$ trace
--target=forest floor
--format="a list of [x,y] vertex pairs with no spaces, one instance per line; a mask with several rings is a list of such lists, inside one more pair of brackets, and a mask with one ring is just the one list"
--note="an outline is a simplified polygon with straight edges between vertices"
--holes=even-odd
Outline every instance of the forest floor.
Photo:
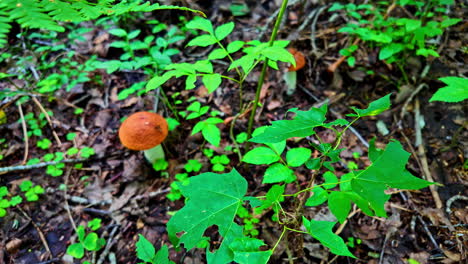
[[[297,90],[291,95],[287,95],[281,71],[269,71],[261,95],[261,106],[257,113],[254,126],[270,125],[272,121],[283,119],[290,108],[308,109],[329,102],[329,118],[336,119],[350,113],[350,107],[366,108],[368,103],[389,93],[393,93],[391,109],[378,116],[363,119],[353,125],[354,130],[346,133],[341,144],[343,160],[356,162],[358,166],[368,164],[366,144],[375,136],[377,144],[384,145],[396,138],[411,155],[407,169],[419,178],[430,177],[441,185],[416,191],[395,191],[387,205],[388,218],[370,217],[357,210],[342,227],[340,234],[358,259],[341,257],[334,259],[331,253],[314,240],[305,237],[301,245],[283,238],[270,263],[407,263],[408,258],[418,261],[413,263],[462,263],[467,260],[468,251],[468,176],[465,161],[468,149],[467,105],[428,101],[433,93],[443,85],[438,77],[466,75],[466,53],[460,54],[459,47],[467,45],[466,20],[444,33],[439,58],[412,57],[404,69],[414,82],[397,87],[403,77],[398,69],[377,59],[376,49],[363,46],[356,53],[356,67],[351,67],[345,62],[332,72],[328,67],[340,58],[339,51],[351,41],[348,36],[336,32],[345,22],[341,16],[331,21],[326,9],[312,1],[299,1],[288,9],[277,38],[291,40],[290,45],[306,54],[306,66],[297,72]],[[183,199],[172,201],[166,198],[175,174],[180,173],[188,160],[195,159],[204,164],[200,172],[210,171],[210,160],[201,151],[203,146],[230,157],[225,172],[235,168],[248,180],[250,193],[261,194],[267,190],[260,180],[264,172],[264,167],[241,164],[236,153],[225,146],[233,146],[229,136],[230,124],[220,124],[222,139],[219,149],[204,143],[202,136],[189,134],[196,121],[184,121],[174,130],[163,144],[169,164],[166,173],[156,172],[145,161],[142,152],[130,151],[121,145],[117,134],[121,119],[135,112],[154,109],[156,94],[132,95],[121,101],[117,95],[121,90],[147,77],[142,72],[134,71],[107,73],[97,70],[92,78],[101,80],[102,86],[88,81],[68,91],[59,90],[51,97],[42,95],[22,104],[15,104],[21,95],[9,97],[0,102],[0,108],[5,116],[0,125],[0,168],[22,165],[29,159],[40,158],[49,153],[64,152],[71,147],[91,147],[96,153],[83,161],[71,161],[61,168],[61,177],[46,175],[46,168],[17,168],[13,171],[0,172],[0,186],[7,186],[11,193],[18,192],[21,181],[30,180],[46,190],[37,202],[24,203],[8,210],[8,214],[0,220],[0,263],[73,263],[65,254],[68,245],[77,239],[72,226],[85,224],[94,218],[102,219],[101,234],[110,246],[106,252],[87,256],[108,263],[107,255],[115,255],[117,263],[137,263],[135,248],[138,234],[142,234],[158,248],[164,243],[169,244],[165,225],[173,213],[183,206]],[[268,39],[274,22],[271,18],[281,1],[252,1],[245,16],[232,16],[229,7],[231,1],[197,1],[191,8],[201,8],[216,26],[233,20],[237,26],[227,40]],[[224,82],[219,90],[209,95],[202,85],[193,90],[183,90],[184,79],[173,79],[162,87],[169,98],[177,92],[182,103],[176,106],[178,111],[187,108],[191,96],[220,112],[224,121],[239,112],[239,97],[234,83]],[[111,36],[97,27],[86,35],[87,42],[67,46],[56,53],[75,51],[74,58],[80,63],[94,53],[104,59],[118,58],[120,50],[108,46]],[[24,117],[28,112],[38,116],[45,111],[51,111],[50,120],[40,119],[42,132],[52,143],[48,149],[37,147],[38,136],[24,137]],[[177,252],[171,248],[170,259],[177,263],[204,263],[205,253],[203,249]],[[255,227],[266,242],[274,242],[281,232],[268,216],[264,217]],[[176,60],[190,61],[199,56],[205,56],[210,50],[184,48],[185,42],[180,44],[181,53]],[[253,100],[260,69],[256,69],[247,80],[244,89],[245,102]],[[161,11],[157,19],[167,24],[174,23],[174,14],[190,16],[194,14],[177,11]],[[25,49],[15,49],[19,57],[33,54],[37,59],[24,74],[31,76],[31,67],[50,60]],[[12,89],[16,86],[25,87],[30,83],[24,79],[16,79],[11,82],[0,82],[0,89]],[[246,131],[248,114],[235,119],[234,133]],[[307,215],[323,214],[326,219],[331,214],[325,205],[306,210]],[[171,117],[171,112],[160,99],[158,112]],[[291,247],[300,247],[302,255],[291,261],[291,255]],[[318,135],[325,140],[334,136],[319,130]],[[455,8],[453,16],[463,18],[463,12]],[[0,63],[0,72],[8,72],[8,65]],[[377,128],[377,123],[384,124],[389,133]],[[73,140],[65,140],[69,132],[75,133]],[[21,46],[21,40],[17,39],[10,46]],[[345,167],[337,165],[337,173],[343,173]],[[84,110],[80,115],[73,114],[78,107]],[[426,122],[423,127],[417,124],[421,118]],[[306,172],[300,171],[299,179],[306,177]],[[66,42],[66,36],[59,35],[61,41]],[[221,73],[225,66],[218,64]],[[367,74],[369,68],[376,74]],[[49,73],[59,69],[49,68]]]

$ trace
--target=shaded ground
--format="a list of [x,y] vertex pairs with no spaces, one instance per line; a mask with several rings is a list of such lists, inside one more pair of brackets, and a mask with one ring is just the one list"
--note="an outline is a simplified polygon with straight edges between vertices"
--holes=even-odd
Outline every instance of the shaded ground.
[[[195,121],[182,123],[164,143],[169,162],[168,177],[163,177],[144,162],[142,153],[127,150],[121,146],[117,136],[120,119],[133,112],[154,108],[155,94],[118,100],[117,93],[143,77],[139,72],[128,72],[109,75],[101,72],[104,85],[89,82],[68,92],[62,90],[54,95],[61,100],[49,100],[44,96],[36,97],[42,107],[53,112],[52,126],[45,125],[41,131],[52,141],[51,149],[43,150],[36,146],[37,136],[29,139],[28,158],[39,157],[51,152],[64,151],[70,147],[92,147],[97,154],[83,162],[82,168],[74,168],[71,162],[66,166],[62,177],[45,176],[45,168],[21,170],[0,174],[0,184],[15,190],[21,180],[30,179],[43,186],[47,193],[37,202],[23,204],[0,220],[0,263],[59,263],[69,243],[76,239],[69,217],[80,225],[96,217],[103,218],[102,234],[112,246],[104,255],[114,254],[118,263],[136,263],[135,244],[140,233],[158,247],[168,241],[165,225],[173,212],[184,206],[182,201],[171,202],[165,196],[176,173],[181,172],[187,160],[197,159],[204,164],[201,172],[210,171],[209,160],[199,151],[204,140],[199,136],[189,136]],[[428,86],[415,94],[416,86],[398,101],[392,96],[392,109],[377,117],[363,119],[354,126],[355,133],[347,132],[341,146],[347,149],[341,155],[347,161],[355,161],[361,166],[370,162],[365,158],[353,159],[352,152],[366,155],[365,142],[376,136],[378,144],[386,144],[392,138],[398,139],[412,155],[408,169],[415,175],[423,177],[425,164],[432,178],[443,185],[432,192],[427,188],[420,191],[395,193],[388,205],[388,219],[367,216],[357,210],[342,228],[341,236],[354,245],[351,250],[359,260],[340,258],[336,259],[315,241],[308,237],[299,245],[293,237],[283,241],[275,252],[271,263],[341,263],[402,263],[409,258],[425,263],[462,263],[467,258],[467,173],[464,167],[468,141],[467,136],[466,104],[428,103],[428,99],[442,84],[435,79],[442,76],[466,74],[466,54],[460,54],[459,45],[466,46],[467,39],[462,26],[448,30],[441,58],[430,61],[418,61],[420,68],[408,66],[409,74],[419,74],[426,65],[431,65],[429,72],[422,81]],[[269,72],[262,100],[263,105],[256,121],[256,127],[283,118],[287,110],[294,107],[305,109],[330,100],[330,119],[346,115],[350,106],[364,108],[368,102],[388,93],[400,94],[398,88],[381,76],[395,80],[401,78],[396,70],[373,58],[375,50],[362,50],[357,59],[359,67],[351,68],[344,63],[332,74],[326,68],[339,58],[338,52],[349,40],[335,31],[344,21],[339,18],[331,22],[326,12],[320,14],[315,25],[316,35],[311,39],[311,24],[298,31],[308,14],[320,10],[320,5],[309,3],[298,3],[290,8],[278,38],[292,40],[291,45],[307,54],[307,66],[298,73],[298,90],[291,96],[286,96],[281,72]],[[267,24],[271,15],[278,7],[274,1],[251,1],[250,15],[233,18],[228,11],[229,1],[200,2],[198,8],[204,8],[215,25],[235,20],[236,28],[230,39],[252,40],[262,34],[262,27],[268,28],[262,38],[267,39],[272,23]],[[9,103],[18,98],[6,98],[0,105],[6,116],[7,122],[0,125],[0,137],[5,139],[0,149],[0,168],[21,164],[25,148],[19,107]],[[238,113],[239,98],[233,83],[223,83],[222,89],[209,96],[201,88],[181,93],[180,111],[186,107],[191,96],[196,96],[228,118]],[[229,127],[221,124],[222,144],[216,152],[226,154],[231,160],[227,170],[235,167],[249,182],[250,195],[260,195],[268,189],[260,184],[264,168],[239,165],[237,154],[223,149],[229,144]],[[265,215],[257,226],[261,237],[269,244],[274,243],[279,235],[276,225]],[[171,259],[177,263],[204,263],[204,251],[176,252],[171,250]],[[415,113],[422,112],[426,125],[421,130],[424,149],[416,147]],[[306,210],[306,216],[330,218],[329,210],[321,206]],[[245,85],[245,99],[253,99],[258,70]],[[173,80],[164,87],[168,97],[181,90],[184,80]],[[208,51],[187,49],[180,55],[179,60],[193,60],[195,55]],[[38,115],[41,111],[38,104],[29,103],[20,105],[24,113],[34,112]],[[239,118],[234,128],[235,133],[246,131],[247,118]],[[377,120],[383,121],[390,132],[386,137],[377,131]],[[109,49],[105,59],[117,58],[119,50]],[[76,131],[77,137],[72,141],[65,141],[65,134]],[[171,13],[163,12],[157,19],[171,21]],[[83,107],[84,115],[74,115],[74,107]],[[303,254],[296,259],[290,253],[303,248]],[[307,171],[299,171],[298,179],[306,181]],[[455,8],[453,17],[463,17],[462,11]],[[11,83],[0,83],[0,89],[12,88]],[[365,75],[364,69],[371,69],[379,74]],[[330,140],[330,134],[319,132],[321,138]],[[26,86],[25,81],[15,80],[15,85]],[[172,115],[168,109],[161,107],[166,117]],[[91,56],[92,48],[80,55]],[[68,187],[66,195],[61,185],[65,183]],[[62,144],[53,139],[56,132]],[[101,33],[97,29],[93,40]],[[0,65],[4,72],[8,65]],[[47,253],[46,244],[50,249],[51,256]],[[339,174],[345,170],[337,167]]]

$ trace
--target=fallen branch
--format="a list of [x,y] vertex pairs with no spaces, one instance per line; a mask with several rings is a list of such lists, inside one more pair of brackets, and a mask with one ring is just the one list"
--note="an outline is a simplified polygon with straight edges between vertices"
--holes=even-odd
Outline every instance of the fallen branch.
[[43,162],[41,163],[30,165],[22,165],[6,167],[0,167],[0,175],[3,174],[13,171],[29,170],[39,168],[45,167],[51,165],[56,165],[62,163],[80,163],[85,161],[88,159],[84,159],[83,158],[79,159],[69,159],[58,161]]

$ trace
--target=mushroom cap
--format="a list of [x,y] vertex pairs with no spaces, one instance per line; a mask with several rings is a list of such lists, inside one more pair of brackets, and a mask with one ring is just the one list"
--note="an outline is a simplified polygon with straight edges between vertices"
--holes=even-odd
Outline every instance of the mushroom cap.
[[132,150],[145,150],[150,149],[160,144],[166,137],[168,133],[168,125],[166,120],[161,115],[154,113],[141,111],[143,112],[138,112],[131,115],[122,123],[119,129],[119,137],[122,144],[126,147]]
[[304,67],[305,65],[305,57],[303,53],[294,48],[288,48],[288,50],[294,57],[296,62],[296,66],[295,67],[292,65],[289,66],[288,71],[296,71]]

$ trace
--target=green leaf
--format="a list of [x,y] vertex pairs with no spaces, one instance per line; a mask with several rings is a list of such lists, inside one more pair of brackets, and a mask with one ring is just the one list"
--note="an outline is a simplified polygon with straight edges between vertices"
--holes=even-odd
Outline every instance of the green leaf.
[[351,107],[356,114],[349,114],[346,116],[359,117],[370,116],[374,116],[377,115],[386,110],[390,107],[391,103],[390,102],[390,98],[391,94],[387,95],[374,101],[369,104],[368,108],[364,109],[359,109],[355,107]]
[[351,205],[350,198],[345,192],[343,192],[334,191],[329,194],[328,199],[328,205],[331,212],[336,216],[340,223],[344,223],[351,209]]
[[262,182],[263,184],[283,182],[290,183],[296,180],[296,177],[294,173],[291,169],[284,165],[280,163],[276,163],[267,168],[265,172],[264,178]]
[[118,28],[113,29],[109,30],[109,34],[120,37],[123,37],[127,36],[127,32],[125,30]]
[[208,46],[216,43],[216,38],[213,37],[213,36],[206,34],[205,35],[201,35],[196,37],[190,41],[187,45],[188,46],[195,46],[206,47]]
[[[151,262],[152,260],[155,256],[155,249],[154,247],[143,235],[139,234],[139,239],[136,244],[136,253],[138,258],[143,261],[147,262]],[[167,262],[167,257],[166,260]]]
[[447,18],[449,19],[444,19],[441,23],[441,27],[444,28],[449,27],[456,24],[461,21],[462,21],[461,19],[457,18]]
[[67,254],[75,258],[79,259],[83,258],[84,254],[84,248],[82,244],[80,243],[77,243],[69,245],[66,252],[67,252]]
[[266,128],[264,133],[261,134],[252,138],[249,141],[257,143],[274,143],[282,141],[292,137],[305,137],[314,134],[313,128],[322,125],[325,120],[325,115],[327,111],[326,104],[324,107],[318,108],[313,108],[308,111],[296,111],[296,115],[293,120],[284,120],[276,121],[272,122],[272,125]]
[[389,58],[403,50],[404,46],[402,44],[396,43],[392,43],[390,44],[385,46],[380,50],[379,54],[379,58],[380,60],[384,60]]
[[203,83],[207,89],[209,93],[213,92],[214,91],[220,86],[222,82],[222,78],[220,74],[216,73],[215,74],[211,74],[203,75],[202,79]]
[[249,264],[253,263],[258,264],[266,264],[272,254],[271,250],[261,252],[259,248],[265,244],[263,241],[255,238],[250,238],[244,237],[246,238],[239,238],[229,245],[229,247],[234,253],[234,261],[240,264]]
[[280,157],[276,152],[269,148],[265,147],[258,147],[251,150],[245,154],[242,160],[242,162],[246,162],[251,164],[260,165],[264,164],[268,165],[278,161],[280,160]]
[[322,188],[329,189],[336,187],[338,183],[338,178],[332,172],[328,171],[326,171],[323,175],[325,182]]
[[293,167],[297,167],[302,165],[310,158],[311,154],[311,150],[307,148],[293,148],[287,151],[286,158],[288,166]]
[[[171,218],[167,224],[167,229],[171,242],[176,245],[184,244],[184,247],[189,250],[196,246],[198,242],[203,241],[203,234],[207,228],[213,225],[217,225],[220,234],[224,239],[221,245],[217,251],[213,253],[207,251],[207,259],[212,263],[227,263],[233,260],[233,255],[228,246],[235,238],[243,237],[242,228],[234,222],[237,210],[243,204],[243,197],[247,190],[247,181],[234,169],[229,173],[221,174],[209,173],[205,173],[189,178],[189,184],[180,186],[182,194],[186,197],[186,205],[181,209]],[[184,232],[179,238],[177,234]]]
[[19,186],[21,191],[24,192],[28,191],[33,185],[32,181],[28,180],[24,180],[26,181],[21,182],[20,186]]
[[245,42],[238,40],[236,40],[229,43],[226,49],[227,49],[228,53],[233,53],[238,51],[244,46]]
[[331,252],[337,255],[346,256],[354,258],[356,257],[351,253],[341,237],[333,233],[332,229],[336,222],[321,221],[311,220],[310,221],[303,216],[303,223],[310,235],[314,238],[321,242],[321,244],[330,249]]
[[98,249],[97,246],[98,239],[99,239],[97,234],[93,232],[90,232],[85,238],[83,242],[84,247],[88,250],[93,251]]
[[213,26],[210,20],[199,17],[195,17],[195,18],[186,24],[186,27],[190,29],[197,29],[205,31],[209,33],[213,34]]
[[294,65],[296,64],[294,57],[289,51],[284,48],[272,46],[273,47],[267,47],[261,51],[261,54],[268,58],[269,59],[275,61],[280,61],[290,63]]
[[[281,141],[276,143],[265,143],[265,145],[269,147],[279,155],[283,152],[286,147],[286,140]],[[256,137],[256,136],[261,134],[265,132],[265,129],[269,126],[264,126],[256,128],[252,134],[252,137]]]
[[307,206],[317,206],[327,201],[328,197],[328,192],[322,188],[320,187],[316,187],[312,189],[313,195],[307,199],[306,203],[304,204]]
[[[267,193],[266,196],[265,200],[261,201],[261,205],[259,207],[255,208],[255,212],[258,213],[273,206],[273,208],[276,214],[278,212],[279,206],[278,204],[283,201],[284,201],[284,197],[281,195],[283,195],[285,190],[285,186],[283,185],[273,185]],[[254,207],[253,203],[252,206]]]
[[434,101],[451,102],[460,102],[468,98],[468,78],[455,77],[451,76],[452,77],[445,77],[438,79],[448,85],[442,88],[441,88],[430,98],[430,102]]
[[162,264],[166,264],[173,263],[175,262],[169,261],[169,250],[167,245],[163,245],[158,251],[154,257],[153,261],[150,263]]
[[217,147],[219,147],[220,142],[221,138],[221,134],[220,130],[216,125],[207,123],[206,124],[203,129],[202,132],[203,137],[211,144]]
[[208,60],[212,60],[221,59],[225,58],[228,54],[226,51],[220,48],[216,48],[218,49],[214,49],[208,56]]
[[215,33],[216,38],[220,41],[230,34],[233,30],[235,26],[234,22],[231,22],[224,24],[216,28]]
[[403,189],[421,189],[434,183],[432,183],[416,177],[407,171],[405,167],[410,154],[406,152],[398,141],[391,141],[377,159],[366,169],[358,172],[354,172],[355,176],[351,181],[352,190],[368,201],[370,206],[378,216],[386,217],[386,213],[384,207],[385,202],[391,197],[383,192],[389,187]]
[[100,228],[101,226],[101,224],[102,220],[98,218],[96,218],[94,219],[89,222],[88,223],[88,227],[92,230],[94,231]]

